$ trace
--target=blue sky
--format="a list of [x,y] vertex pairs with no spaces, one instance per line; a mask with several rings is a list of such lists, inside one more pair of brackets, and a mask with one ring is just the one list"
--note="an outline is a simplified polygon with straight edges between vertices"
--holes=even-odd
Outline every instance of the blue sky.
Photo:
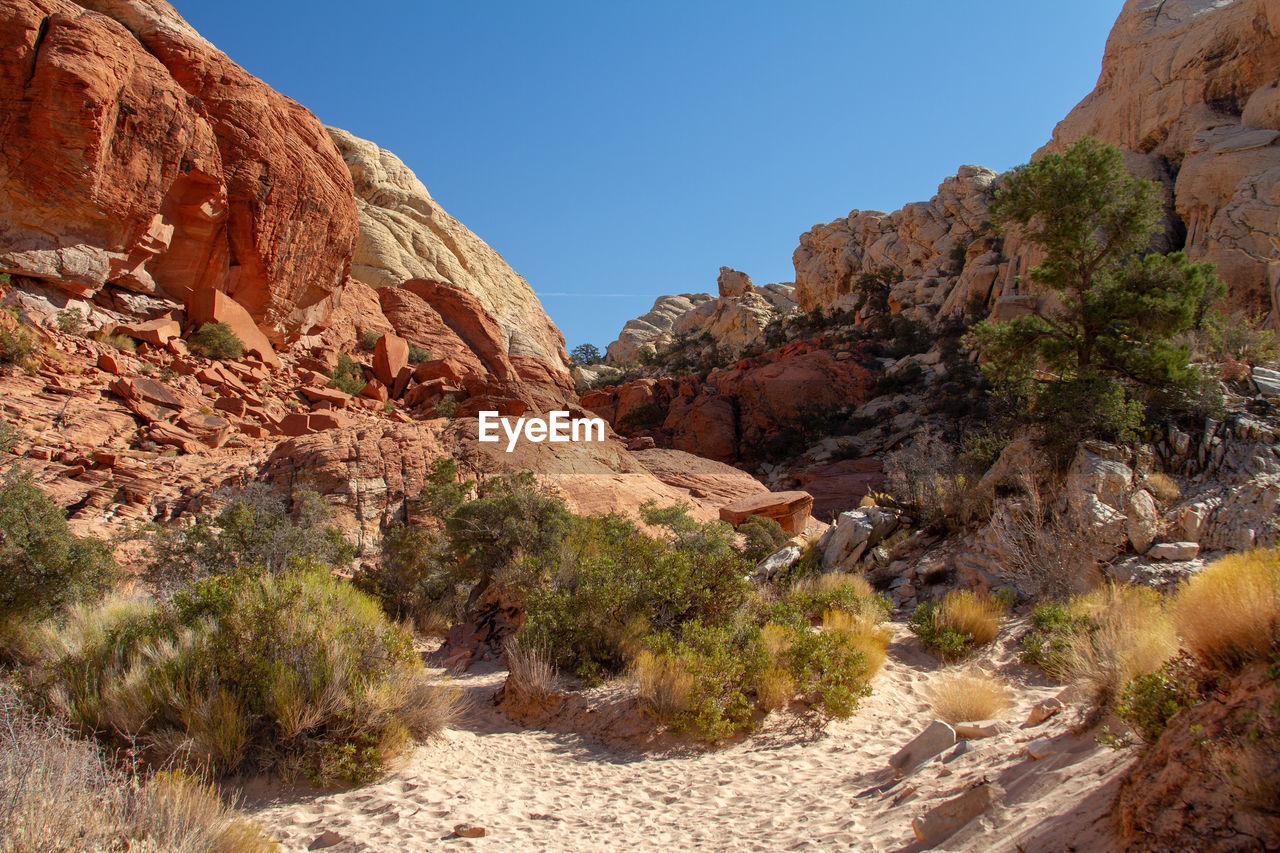
[[1048,138],[1054,125],[1095,83],[1107,34],[1122,4],[1117,0],[1046,4],[1024,0],[881,2],[843,0],[645,2],[459,2],[312,0],[175,0],[179,10],[199,31],[250,71],[332,123],[392,150],[415,171],[439,203],[501,253],[529,281],[569,342],[605,345],[660,294],[713,291],[720,265],[746,270],[757,284],[793,279],[791,256],[803,231],[859,208],[889,210],[933,195],[939,182],[965,162],[1003,169],[1022,163]]

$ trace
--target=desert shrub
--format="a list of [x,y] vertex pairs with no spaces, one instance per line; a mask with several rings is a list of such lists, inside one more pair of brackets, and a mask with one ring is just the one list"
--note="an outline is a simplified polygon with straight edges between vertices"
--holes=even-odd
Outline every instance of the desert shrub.
[[69,531],[63,511],[26,476],[10,472],[0,479],[0,622],[51,616],[69,604],[98,597],[119,579],[119,571],[106,544],[96,539],[76,537]]
[[105,329],[101,329],[92,336],[93,340],[109,345],[118,350],[131,353],[136,352],[137,346],[137,342],[132,338],[127,335],[121,334],[112,334]]
[[926,691],[935,717],[951,724],[962,722],[996,719],[1007,710],[1010,704],[1010,691],[1002,680],[976,668],[942,674]]
[[432,351],[410,344],[408,346],[408,361],[415,364],[432,360]]
[[793,583],[787,596],[787,602],[811,621],[832,610],[840,610],[851,615],[862,617],[876,624],[886,620],[890,605],[889,598],[876,592],[862,576],[848,573],[832,572],[808,577]]
[[745,559],[753,563],[759,563],[771,555],[790,538],[786,532],[776,520],[760,516],[752,516],[736,528],[744,540],[739,551]]
[[660,722],[667,723],[677,714],[688,708],[695,685],[694,675],[682,659],[668,654],[657,654],[645,648],[637,655],[632,668],[632,674],[636,684],[638,704],[642,711]]
[[376,332],[370,330],[363,333],[358,341],[361,348],[366,351],[373,351],[382,336]]
[[1115,546],[1100,541],[1094,532],[1072,515],[1055,512],[1054,503],[1045,484],[1044,468],[1036,461],[1030,461],[1012,474],[1008,484],[1018,489],[1019,493],[997,503],[991,515],[990,528],[997,538],[1006,557],[1000,568],[1005,580],[1029,596],[1062,599],[1094,587],[1100,579],[1101,556]]
[[1182,335],[1197,360],[1220,362],[1231,360],[1251,365],[1265,364],[1280,357],[1280,337],[1271,329],[1267,328],[1265,318],[1251,317],[1240,311],[1228,317],[1210,312],[1202,328],[1189,330]]
[[346,353],[340,353],[336,365],[331,369],[329,385],[352,395],[359,395],[368,383],[365,378],[363,367]]
[[146,578],[157,588],[168,591],[205,575],[224,574],[251,567],[271,573],[307,566],[321,566],[333,569],[346,569],[355,555],[354,549],[337,528],[325,525],[330,510],[318,493],[302,490],[293,495],[292,512],[287,512],[284,502],[259,483],[251,483],[240,489],[218,491],[215,496],[227,502],[216,516],[201,515],[189,526],[161,529],[153,539]]
[[1072,633],[1064,657],[1066,677],[1080,687],[1098,711],[1113,709],[1129,682],[1140,676],[1157,670],[1177,651],[1176,637],[1159,593],[1147,587],[1125,586],[1107,586],[1099,590],[1074,599],[1070,609],[1082,619],[1081,627]]
[[750,728],[755,707],[748,693],[757,672],[763,665],[762,648],[752,642],[751,632],[736,632],[730,624],[709,625],[698,619],[683,625],[678,638],[669,633],[658,634],[648,640],[661,666],[671,671],[686,673],[691,685],[682,707],[671,715],[672,728],[678,732],[690,734],[709,742],[719,741]]
[[183,851],[187,853],[268,853],[278,848],[257,824],[228,807],[211,784],[172,770],[150,776],[118,765],[95,743],[76,738],[67,728],[24,707],[7,686],[0,698],[0,791],[4,792],[0,814],[0,849],[16,852],[42,850],[75,851],[136,849]]
[[670,536],[674,547],[706,554],[728,552],[733,545],[734,528],[723,522],[716,521],[701,523],[689,516],[689,506],[683,502],[667,507],[658,507],[655,501],[650,500],[640,507],[640,515],[646,524],[664,529]]
[[83,332],[84,328],[88,321],[87,315],[82,310],[69,308],[58,311],[55,317],[57,328],[65,334],[77,335]]
[[420,526],[395,523],[383,534],[378,563],[362,566],[353,579],[358,588],[378,598],[389,615],[399,620],[410,619],[419,629],[440,621],[450,624],[464,617],[465,592],[459,594],[460,579],[446,541],[439,531]]
[[29,332],[15,323],[12,329],[0,325],[0,363],[12,364],[23,369],[29,369],[34,355],[37,350]]
[[701,617],[710,624],[726,621],[745,598],[749,565],[730,548],[710,553],[675,546],[644,536],[631,521],[615,516],[572,518],[565,538],[528,570],[525,593],[527,619],[521,629],[521,638],[547,649],[555,662],[589,680],[623,671],[640,648],[640,641],[647,632],[673,631],[686,621]]
[[33,663],[26,676],[35,693],[84,731],[140,747],[155,765],[175,763],[219,773],[277,770],[288,776],[301,771],[320,783],[369,781],[415,737],[426,737],[445,725],[455,706],[446,688],[428,684],[408,634],[384,617],[376,602],[322,569],[283,574],[241,573],[206,577],[178,593],[170,603],[108,604],[72,613],[69,626],[46,625],[32,644]]
[[201,325],[198,330],[189,337],[188,344],[191,350],[199,355],[218,360],[239,359],[244,355],[244,344],[228,324],[220,322],[208,322]]
[[946,659],[958,659],[966,656],[994,639],[998,631],[1000,621],[1009,606],[1008,600],[986,594],[962,590],[949,592],[940,602],[926,602],[915,608],[907,625],[921,640],[924,645]]
[[1051,677],[1062,680],[1067,677],[1067,656],[1074,634],[1087,629],[1087,621],[1084,617],[1074,613],[1068,605],[1057,601],[1043,601],[1034,606],[1030,618],[1032,629],[1022,638],[1019,658],[1023,663],[1038,666]]
[[967,522],[971,514],[971,507],[966,499],[971,488],[966,483],[966,478],[951,447],[942,437],[926,426],[910,445],[887,456],[884,463],[888,489],[895,498],[912,509],[922,525],[926,527],[942,527],[948,523]]
[[1267,660],[1280,642],[1280,549],[1267,549],[1232,554],[1215,561],[1190,579],[1175,595],[1172,604],[1174,623],[1186,649],[1207,667],[1233,671],[1251,662]]
[[1165,662],[1158,670],[1139,675],[1127,683],[1116,707],[1116,714],[1130,724],[1145,742],[1151,743],[1160,737],[1174,715],[1199,701],[1199,685],[1190,661],[1184,657],[1177,657]]
[[443,418],[451,418],[455,417],[458,406],[458,401],[454,398],[450,396],[445,396],[436,403],[434,410],[436,416]]

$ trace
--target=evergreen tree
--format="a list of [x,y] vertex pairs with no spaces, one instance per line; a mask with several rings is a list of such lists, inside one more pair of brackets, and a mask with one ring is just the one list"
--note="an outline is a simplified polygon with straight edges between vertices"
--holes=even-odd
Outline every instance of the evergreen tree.
[[1192,264],[1181,251],[1166,255],[1146,253],[1160,226],[1162,195],[1158,184],[1128,174],[1120,150],[1085,136],[1061,154],[1048,154],[1013,171],[998,191],[989,211],[998,229],[1015,229],[1044,251],[1044,260],[1028,272],[1031,280],[1052,293],[1031,314],[1003,322],[985,321],[974,327],[970,342],[980,348],[993,391],[1023,421],[1042,424],[1060,447],[1090,436],[1132,441],[1143,420],[1143,405],[1163,396],[1184,394],[1196,386],[1198,375],[1188,366],[1189,350],[1172,342],[1173,336],[1201,322],[1210,302],[1224,291],[1210,264]]

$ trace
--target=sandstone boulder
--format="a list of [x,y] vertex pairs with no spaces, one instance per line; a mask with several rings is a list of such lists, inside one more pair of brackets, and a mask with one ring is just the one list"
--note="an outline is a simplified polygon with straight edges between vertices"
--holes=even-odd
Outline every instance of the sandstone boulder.
[[788,532],[794,535],[805,532],[813,505],[812,496],[805,492],[794,491],[763,494],[741,499],[720,508],[720,520],[738,526],[752,516],[760,516],[774,519]]
[[394,385],[401,372],[408,366],[409,345],[404,339],[394,334],[385,334],[377,342],[375,346],[372,368],[376,377],[385,387]]

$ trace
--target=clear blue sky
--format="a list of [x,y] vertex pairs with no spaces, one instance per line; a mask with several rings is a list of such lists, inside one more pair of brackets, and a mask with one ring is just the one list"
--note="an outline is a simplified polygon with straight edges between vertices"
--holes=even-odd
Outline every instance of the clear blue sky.
[[882,2],[848,0],[623,2],[371,0],[174,0],[179,10],[198,30],[243,66],[331,123],[389,148],[414,169],[438,202],[501,253],[532,285],[572,346],[586,341],[602,347],[660,294],[711,291],[721,264],[743,269],[759,284],[794,279],[791,256],[803,231],[859,208],[889,210],[933,195],[939,182],[964,162],[1004,169],[1024,162],[1096,80],[1107,33],[1122,5],[1120,0],[1083,0],[1054,5],[1025,0]]

